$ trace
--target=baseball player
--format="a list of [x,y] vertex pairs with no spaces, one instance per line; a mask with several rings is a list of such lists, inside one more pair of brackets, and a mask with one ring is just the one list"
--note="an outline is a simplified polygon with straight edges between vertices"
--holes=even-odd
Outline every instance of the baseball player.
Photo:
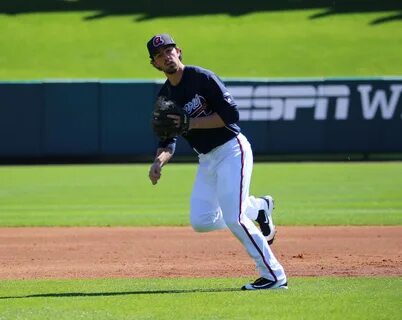
[[[287,290],[287,278],[283,268],[274,255],[269,245],[273,242],[276,230],[272,220],[272,211],[275,203],[270,195],[258,198],[248,195],[253,165],[253,157],[250,145],[238,126],[239,114],[236,103],[221,80],[212,72],[197,66],[185,66],[182,62],[182,51],[169,34],[159,34],[152,37],[147,44],[151,64],[164,73],[167,79],[157,96],[174,100],[188,115],[188,124],[182,135],[198,155],[199,164],[191,196],[190,220],[194,231],[205,232],[227,228],[238,238],[256,264],[260,277],[253,282],[243,286],[241,290],[253,290],[282,288]],[[149,169],[149,178],[155,186],[161,177],[162,167],[173,157],[177,137],[160,140],[154,161]],[[183,119],[176,115],[169,115],[176,127],[181,127]],[[254,220],[259,224],[260,229],[255,225]]]

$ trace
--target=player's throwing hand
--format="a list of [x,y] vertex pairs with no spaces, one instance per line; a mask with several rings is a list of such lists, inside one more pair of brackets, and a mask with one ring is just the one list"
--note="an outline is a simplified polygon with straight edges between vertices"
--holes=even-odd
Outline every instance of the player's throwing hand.
[[151,166],[149,172],[149,177],[153,185],[157,184],[157,183],[161,176],[161,170],[162,170],[161,166],[159,162],[154,162]]

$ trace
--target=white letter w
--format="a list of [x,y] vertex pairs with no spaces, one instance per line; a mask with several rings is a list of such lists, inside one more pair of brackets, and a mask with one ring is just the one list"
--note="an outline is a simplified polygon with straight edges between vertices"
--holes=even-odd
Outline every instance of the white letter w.
[[357,88],[360,93],[362,105],[363,117],[366,119],[373,119],[377,112],[378,108],[380,108],[382,117],[384,119],[390,119],[393,117],[400,95],[402,91],[402,85],[391,85],[390,88],[392,92],[390,99],[387,102],[387,97],[384,90],[376,90],[371,101],[370,100],[370,94],[372,87],[371,85],[361,85]]

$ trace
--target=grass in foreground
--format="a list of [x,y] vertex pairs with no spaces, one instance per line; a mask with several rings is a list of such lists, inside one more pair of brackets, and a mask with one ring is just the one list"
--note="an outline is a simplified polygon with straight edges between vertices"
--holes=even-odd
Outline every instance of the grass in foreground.
[[[152,186],[147,176],[149,166],[141,163],[131,165],[77,165],[55,166],[0,166],[0,226],[115,226],[188,225],[189,199],[196,168],[196,164],[169,164],[164,169],[163,176],[158,185]],[[402,225],[402,162],[379,162],[370,163],[257,163],[254,168],[251,193],[257,196],[269,193],[276,198],[275,220],[279,225]]]
[[[328,15],[315,18],[327,10],[325,6],[312,10],[264,11],[233,15],[226,13],[193,15],[175,16],[159,16],[143,19],[142,11],[92,19],[87,18],[100,14],[95,10],[85,9],[85,3],[81,11],[72,11],[38,12],[6,15],[0,13],[0,66],[0,80],[13,80],[63,78],[162,78],[161,73],[150,67],[145,44],[152,35],[159,32],[170,32],[184,51],[184,63],[201,65],[216,72],[222,77],[294,77],[369,76],[402,75],[402,60],[400,56],[402,49],[402,32],[400,19],[372,25],[373,21],[389,16],[400,14],[399,10],[384,12],[370,12]],[[15,3],[16,13],[24,4],[20,1]],[[80,1],[69,2],[73,6],[80,6]],[[234,2],[230,9],[237,11]],[[67,3],[59,0],[60,5]]]
[[240,291],[239,287],[251,279],[114,279],[92,280],[68,280],[2,281],[0,297],[0,320],[65,319],[170,319],[283,319],[400,319],[400,307],[402,278],[320,278],[299,278],[291,279],[289,290],[246,292]]

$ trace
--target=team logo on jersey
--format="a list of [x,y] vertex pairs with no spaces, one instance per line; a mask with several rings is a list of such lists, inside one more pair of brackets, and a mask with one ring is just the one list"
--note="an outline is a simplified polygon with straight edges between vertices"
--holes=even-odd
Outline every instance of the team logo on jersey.
[[158,47],[164,44],[164,41],[162,37],[160,36],[155,36],[153,40],[153,43],[154,47]]
[[194,98],[189,102],[184,105],[184,109],[190,116],[194,118],[200,116],[201,114],[206,115],[208,115],[212,112],[209,110],[207,110],[207,105],[206,100],[203,96],[196,94]]

